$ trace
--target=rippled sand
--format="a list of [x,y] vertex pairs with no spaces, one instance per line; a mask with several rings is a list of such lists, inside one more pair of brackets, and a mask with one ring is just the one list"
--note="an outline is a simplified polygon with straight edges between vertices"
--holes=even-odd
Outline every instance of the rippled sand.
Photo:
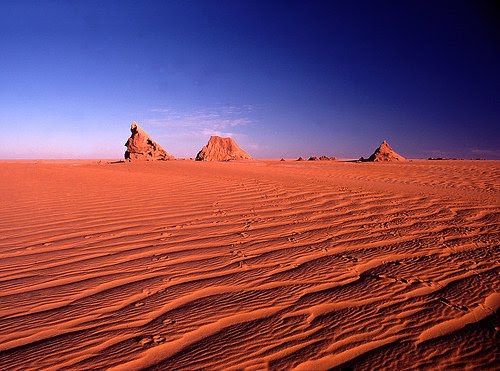
[[500,305],[500,161],[416,161],[398,164],[274,161],[207,163],[180,160],[160,163],[102,163],[83,161],[0,162],[0,370],[58,368],[83,369],[115,368],[126,370],[150,367],[154,369],[325,369],[344,366],[356,369],[462,367],[495,368],[499,326],[494,319]]

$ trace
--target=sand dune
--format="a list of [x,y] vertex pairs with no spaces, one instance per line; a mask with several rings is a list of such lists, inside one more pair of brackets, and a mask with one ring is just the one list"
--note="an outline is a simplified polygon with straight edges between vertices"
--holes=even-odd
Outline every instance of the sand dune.
[[500,254],[500,161],[415,161],[393,164],[267,161],[218,163],[183,161],[108,164],[85,161],[0,162],[0,369],[168,369],[326,369],[345,366],[360,369],[452,367],[494,368],[497,358]]

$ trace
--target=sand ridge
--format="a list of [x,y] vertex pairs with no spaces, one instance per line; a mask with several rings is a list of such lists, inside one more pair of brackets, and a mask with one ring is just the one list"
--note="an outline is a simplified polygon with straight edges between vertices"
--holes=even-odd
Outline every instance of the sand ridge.
[[180,161],[110,164],[89,161],[43,162],[0,162],[2,206],[0,222],[0,369],[64,368],[173,369],[210,368],[327,369],[333,367],[353,367],[357,369],[427,367],[462,367],[491,368],[497,362],[495,341],[498,329],[494,319],[499,307],[500,161],[415,161],[393,164],[264,161],[219,163]]

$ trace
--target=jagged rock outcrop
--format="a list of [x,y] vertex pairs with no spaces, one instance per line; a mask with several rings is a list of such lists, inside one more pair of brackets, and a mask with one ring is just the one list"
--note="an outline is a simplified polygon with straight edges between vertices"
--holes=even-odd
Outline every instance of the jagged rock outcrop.
[[309,156],[308,161],[332,161],[337,159],[334,157],[323,156],[325,155],[319,157],[313,156],[310,157]]
[[336,159],[336,157],[332,157],[324,156],[325,155],[319,157],[320,162],[321,161],[335,161]]
[[217,136],[211,136],[209,140],[207,145],[203,147],[196,157],[196,161],[228,161],[232,160],[253,159],[250,155],[241,148],[238,145],[232,138],[224,138]]
[[131,136],[124,145],[128,148],[125,152],[125,159],[130,161],[143,160],[151,161],[152,160],[170,160],[175,158],[164,150],[159,144],[152,140],[148,134],[134,121],[131,126]]
[[364,159],[360,161],[381,162],[402,161],[406,161],[406,158],[405,158],[394,151],[388,144],[385,139],[381,144],[369,158],[365,160]]

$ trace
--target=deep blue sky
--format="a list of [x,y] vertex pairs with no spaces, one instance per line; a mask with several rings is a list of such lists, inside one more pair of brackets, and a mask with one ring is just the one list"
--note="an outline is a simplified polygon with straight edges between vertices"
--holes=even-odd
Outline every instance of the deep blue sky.
[[232,135],[251,154],[260,158],[329,155],[346,158],[367,157],[384,138],[401,154],[411,158],[441,157],[500,158],[500,39],[498,11],[491,3],[476,1],[233,1],[2,1],[0,7],[0,126],[4,136],[0,150],[0,158],[118,158],[123,155],[131,121],[137,121],[168,151],[177,157],[193,157],[212,134]]

